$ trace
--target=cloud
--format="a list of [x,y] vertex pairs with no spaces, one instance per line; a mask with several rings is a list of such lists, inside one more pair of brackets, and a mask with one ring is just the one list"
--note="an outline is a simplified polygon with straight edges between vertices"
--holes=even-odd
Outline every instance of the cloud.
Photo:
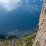
[[8,0],[0,0],[0,2],[8,3],[10,1]]
[[39,1],[44,1],[42,0],[41,0]]
[[[22,1],[20,0],[8,0],[6,1],[5,1],[1,3],[6,9],[10,11],[17,8],[21,5]],[[0,2],[1,2],[1,1],[0,0]],[[4,2],[5,2],[5,3],[4,4]]]
[[35,2],[36,0],[33,1]]
[[25,0],[25,4],[28,8],[29,6],[29,0]]
[[[0,2],[3,2],[1,4],[8,10],[10,11],[16,9],[20,6],[21,6],[22,2],[24,1],[22,0],[0,0]],[[33,10],[34,6],[36,9],[35,4],[37,1],[35,0],[31,0],[31,1],[29,4],[29,0],[24,0],[25,2],[26,7],[30,9],[30,6]],[[39,0],[40,2],[44,0]],[[37,4],[36,3],[36,5],[37,5]]]
[[11,2],[21,2],[21,0],[8,0]]

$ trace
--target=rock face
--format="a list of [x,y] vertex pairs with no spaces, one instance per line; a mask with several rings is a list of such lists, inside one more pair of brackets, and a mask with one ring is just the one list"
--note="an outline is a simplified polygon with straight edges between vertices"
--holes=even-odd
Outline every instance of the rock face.
[[37,31],[37,35],[34,43],[32,46],[46,46],[46,0],[44,0],[42,10],[40,15],[39,26]]

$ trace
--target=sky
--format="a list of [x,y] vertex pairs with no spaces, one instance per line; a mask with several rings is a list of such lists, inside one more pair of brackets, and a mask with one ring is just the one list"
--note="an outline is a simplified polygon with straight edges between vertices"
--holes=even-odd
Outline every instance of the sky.
[[[7,2],[11,1],[13,0],[4,0],[0,0],[0,2],[9,3]],[[14,0],[13,1],[17,2],[21,1],[19,0]]]
[[[23,0],[0,0],[1,3],[7,10],[12,11],[10,10],[15,9],[19,7],[20,5],[21,7],[21,5],[23,1]],[[29,5],[29,0],[24,0],[27,2],[26,4],[26,6],[28,2]],[[33,0],[34,3],[36,0]],[[44,0],[39,0],[42,1]],[[32,5],[32,4],[31,3],[31,5]]]
[[8,10],[10,11],[15,8],[15,9],[21,5],[22,1],[20,0],[0,0],[1,4],[2,5]]
[[0,2],[8,3],[10,1],[8,0],[0,0]]
[[[10,1],[11,0],[0,0],[0,2],[2,2],[6,3]],[[21,0],[15,0],[17,2]],[[41,1],[43,0],[39,0]],[[36,0],[34,0],[34,1],[35,1]]]

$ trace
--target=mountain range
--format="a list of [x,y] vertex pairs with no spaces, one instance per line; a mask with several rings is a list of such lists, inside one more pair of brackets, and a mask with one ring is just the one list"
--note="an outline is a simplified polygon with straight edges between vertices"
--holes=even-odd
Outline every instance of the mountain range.
[[[23,0],[23,3],[21,4],[21,6],[16,9],[11,10],[11,11],[7,12],[6,8],[3,7],[2,5],[0,7],[1,9],[5,9],[0,11],[4,11],[1,13],[2,15],[0,16],[0,32],[1,34],[5,34],[6,35],[10,34],[10,35],[13,34],[13,35],[16,35],[16,34],[18,35],[24,33],[25,34],[25,32],[28,32],[29,30],[30,34],[31,34],[31,32],[34,32],[39,21],[40,9],[42,8],[40,7],[39,10],[36,10],[36,9],[30,9],[29,7],[26,7],[29,6],[30,3],[29,4],[27,3],[27,5],[25,4],[25,0]],[[42,2],[40,6],[42,5]],[[26,33],[26,34],[29,34],[29,33]],[[11,32],[9,33],[9,32]],[[37,4],[37,3],[36,3]],[[37,5],[36,5],[37,6]],[[39,6],[39,5],[38,5]],[[2,7],[2,8],[1,7]],[[35,7],[34,7],[35,8]],[[3,14],[4,13],[4,14]],[[17,33],[16,33],[17,32]]]
[[26,6],[25,8],[23,5],[17,9],[14,10],[5,14],[1,16],[0,17],[0,28],[1,26],[0,30],[5,32],[2,33],[7,32],[10,30],[10,31],[13,30],[20,30],[24,31],[31,30],[35,28],[36,28],[36,26],[38,22],[39,14],[40,14],[39,11],[35,11],[34,10],[35,14],[30,12],[27,8],[26,10]]

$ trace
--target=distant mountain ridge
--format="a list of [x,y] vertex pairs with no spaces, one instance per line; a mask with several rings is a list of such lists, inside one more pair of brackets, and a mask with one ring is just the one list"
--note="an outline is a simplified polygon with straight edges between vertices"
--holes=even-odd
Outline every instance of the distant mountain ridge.
[[5,39],[7,37],[5,35],[1,34],[0,35],[0,39]]
[[5,39],[4,40],[8,39],[12,39],[17,38],[17,39],[19,38],[14,35],[9,35],[9,36],[2,34],[0,34],[0,40],[1,40]]
[[[33,14],[27,9],[26,8],[23,4],[22,6],[17,9],[16,9],[5,14],[1,16],[0,17],[0,25],[1,29],[0,27],[1,32],[1,34],[3,30],[4,32],[3,33],[5,33],[6,31],[6,33],[11,31],[12,30],[17,30],[21,31],[19,30],[24,31],[31,30],[37,27],[35,26],[37,25],[40,12],[36,11],[34,11],[35,13],[35,15]],[[36,16],[38,17],[35,17]]]
[[[13,9],[13,10],[11,10],[10,12],[7,13],[2,15],[2,16],[0,16],[0,33],[2,33],[2,34],[8,34],[9,32],[13,32],[13,33],[10,34],[14,34],[14,32],[16,32],[16,29],[19,33],[17,33],[17,35],[20,34],[23,32],[24,33],[29,31],[29,32],[34,32],[37,25],[37,24],[39,20],[40,10],[41,7],[39,8],[39,10],[35,8],[35,6],[37,6],[37,5],[34,5],[35,3],[34,0],[33,1],[32,3],[33,4],[33,7],[31,6],[29,7],[30,3],[32,0],[31,1],[29,0],[30,2],[26,1],[26,0],[23,0],[22,4],[21,5],[20,7],[17,8],[17,9]],[[39,7],[39,4],[37,3]],[[35,9],[32,9],[34,7]],[[30,7],[32,7],[31,9]],[[38,2],[38,1],[35,1]],[[41,6],[41,3],[40,6]],[[25,2],[26,1],[26,2]],[[34,2],[34,3],[33,3]],[[28,3],[29,3],[29,4]],[[21,33],[20,33],[21,32]],[[16,34],[16,33],[15,34]]]

